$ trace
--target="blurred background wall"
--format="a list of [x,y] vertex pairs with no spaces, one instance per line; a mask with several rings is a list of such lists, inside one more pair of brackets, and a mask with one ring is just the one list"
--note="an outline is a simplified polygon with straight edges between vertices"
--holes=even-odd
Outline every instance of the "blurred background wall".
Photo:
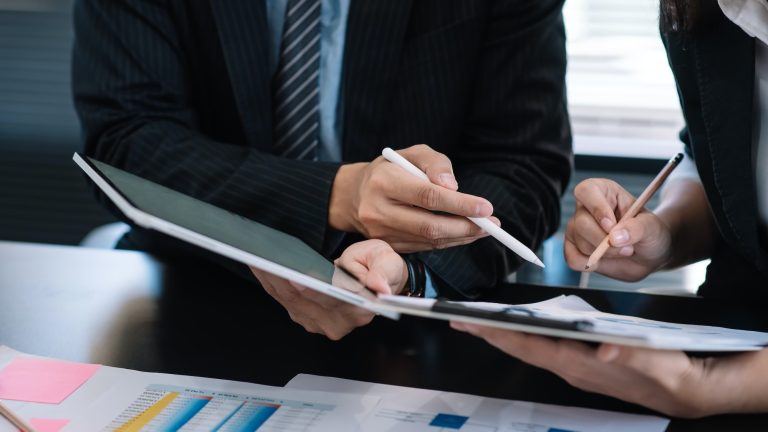
[[71,159],[72,152],[79,150],[79,127],[72,103],[70,88],[70,55],[73,37],[71,21],[72,0],[0,0],[0,239],[49,243],[76,244],[93,227],[111,221],[112,217],[96,203]]

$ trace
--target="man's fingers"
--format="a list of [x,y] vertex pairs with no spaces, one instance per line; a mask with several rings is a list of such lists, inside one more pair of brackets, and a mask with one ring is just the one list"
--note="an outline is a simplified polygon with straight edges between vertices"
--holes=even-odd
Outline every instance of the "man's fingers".
[[[335,308],[340,307],[347,304],[343,302],[325,294],[319,292],[312,289],[304,289],[296,292],[297,297],[301,297],[305,300],[315,304],[320,307],[331,310]],[[297,285],[291,282],[291,286],[295,289]]]
[[[395,252],[391,246],[384,241],[376,239],[371,239],[365,241],[356,243],[348,247],[342,254],[340,258],[336,260],[335,264],[342,267],[350,273],[359,281],[365,284],[366,287],[377,292],[391,294],[391,289],[387,279],[388,274],[378,275],[381,270],[382,266],[391,265],[405,267],[401,257]],[[394,275],[399,277],[399,273]]]
[[365,286],[371,290],[383,294],[393,294],[389,281],[386,276],[380,272],[375,270],[369,271],[364,280],[365,282]]
[[367,267],[363,264],[355,260],[346,258],[343,255],[333,263],[352,275],[357,281],[364,281],[367,275],[368,271]]
[[303,327],[306,332],[317,334],[323,334],[320,328],[311,320],[305,316],[298,313],[292,312],[291,310],[287,310],[289,316],[291,320]]
[[420,169],[425,172],[432,183],[454,191],[458,190],[458,184],[454,175],[451,162],[447,156],[432,149],[428,146],[423,144],[419,144],[397,152],[403,156]]
[[[455,215],[469,217],[487,217],[492,215],[493,207],[489,201],[480,197],[451,190],[419,179],[406,173],[393,172],[394,179],[397,183],[393,187],[391,199],[410,205],[433,211],[438,211]],[[395,165],[392,169],[403,170]]]
[[466,245],[478,240],[490,236],[486,233],[483,233],[477,236],[454,239],[449,241],[437,242],[439,243],[422,241],[423,242],[415,242],[403,239],[396,239],[388,240],[393,250],[399,253],[410,253],[426,251],[446,249],[454,247]]
[[404,258],[390,250],[380,251],[374,256],[369,257],[368,265],[369,271],[365,280],[365,285],[372,290],[384,294],[393,294],[393,287],[398,288],[402,286],[407,278],[407,267]]
[[333,340],[339,340],[355,328],[369,323],[375,317],[372,313],[340,301],[334,298],[284,279],[276,277],[255,268],[250,268],[267,293],[283,306],[293,321],[299,324],[308,332],[322,334]]
[[258,281],[262,288],[266,291],[273,297],[275,297],[275,289],[272,285],[266,273],[260,270],[250,266],[251,271]]
[[412,239],[417,238],[425,242],[433,244],[434,248],[439,248],[442,243],[449,242],[454,239],[460,239],[481,236],[485,231],[465,217],[437,214],[422,210],[403,206],[398,206],[391,209],[387,217],[393,221],[400,221],[398,227],[400,231],[409,234]]

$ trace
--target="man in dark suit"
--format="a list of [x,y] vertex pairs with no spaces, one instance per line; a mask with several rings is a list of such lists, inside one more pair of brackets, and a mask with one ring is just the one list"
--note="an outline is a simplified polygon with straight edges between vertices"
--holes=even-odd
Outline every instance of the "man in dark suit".
[[[329,257],[336,257],[347,245],[364,238],[381,238],[406,255],[413,273],[424,270],[424,288],[432,294],[471,297],[499,283],[522,262],[461,216],[495,216],[506,230],[534,249],[559,225],[559,198],[569,178],[571,162],[570,133],[566,110],[564,34],[560,0],[479,1],[458,0],[283,1],[81,0],[75,6],[76,40],[73,61],[73,84],[76,107],[82,122],[87,155],[296,236]],[[269,275],[256,272],[265,287],[306,329],[336,338],[371,319],[367,315],[350,320],[345,311]],[[182,256],[189,252],[169,240],[134,228],[120,244],[160,254]],[[433,184],[422,184],[377,157],[385,146],[402,149],[402,154],[427,172]],[[338,321],[324,322],[322,310],[342,311]]]

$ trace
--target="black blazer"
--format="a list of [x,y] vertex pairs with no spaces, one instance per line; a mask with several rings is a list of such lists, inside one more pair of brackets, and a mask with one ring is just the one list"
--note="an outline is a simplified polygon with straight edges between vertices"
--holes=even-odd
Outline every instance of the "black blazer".
[[[82,121],[86,154],[157,182],[297,236],[319,251],[331,232],[327,224],[329,193],[339,164],[290,160],[271,155],[272,129],[267,25],[264,1],[246,0],[143,0],[79,0],[75,7],[76,39],[73,58],[73,88],[76,108]],[[342,91],[343,108],[342,154],[345,162],[373,160],[384,147],[402,148],[423,142],[450,156],[462,191],[489,198],[504,227],[523,242],[536,247],[559,226],[559,199],[569,179],[571,163],[570,135],[564,88],[565,58],[561,0],[476,1],[466,0],[369,0],[352,2],[346,37]],[[446,284],[468,297],[500,282],[521,261],[492,239],[485,239],[464,247],[419,254],[429,268]],[[341,251],[323,251],[331,257]]]
[[707,296],[768,296],[768,250],[760,225],[758,212],[752,132],[755,68],[754,40],[724,16],[715,0],[701,1],[704,21],[693,32],[673,32],[663,35],[670,63],[676,79],[687,127],[681,134],[690,156],[695,159],[718,229],[719,237],[706,280],[698,293]]

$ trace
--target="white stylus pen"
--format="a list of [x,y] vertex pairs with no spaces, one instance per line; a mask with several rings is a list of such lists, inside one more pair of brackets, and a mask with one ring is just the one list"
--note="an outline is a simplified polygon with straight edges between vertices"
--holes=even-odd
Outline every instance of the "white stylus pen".
[[[511,235],[499,227],[487,218],[482,218],[468,217],[468,219],[480,227],[522,258],[532,263],[541,267],[545,267],[544,263],[537,257],[535,253]],[[385,148],[382,152],[382,156],[388,161],[397,165],[404,169],[413,175],[425,181],[430,181],[426,174],[406,159],[390,148]]]

